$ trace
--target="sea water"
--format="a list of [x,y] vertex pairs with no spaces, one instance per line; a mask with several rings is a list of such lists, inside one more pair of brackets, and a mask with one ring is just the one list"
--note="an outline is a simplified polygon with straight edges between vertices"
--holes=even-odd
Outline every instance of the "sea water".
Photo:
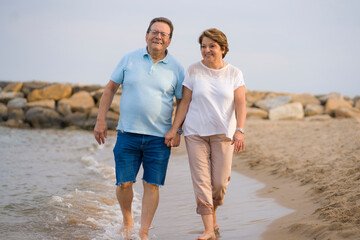
[[[79,130],[50,130],[16,129],[0,127],[0,239],[115,239],[122,239],[120,232],[122,216],[115,194],[115,184],[114,165],[112,151],[116,138],[115,134],[109,135],[105,144],[100,146],[95,142],[92,132]],[[160,188],[160,202],[150,230],[150,239],[194,239],[202,233],[203,228],[200,216],[195,213],[196,209],[186,152],[183,146],[172,151],[176,152],[171,156],[165,186]],[[232,177],[224,203],[218,210],[218,220],[220,227],[220,239],[260,239],[260,235],[272,221],[291,212],[275,203],[273,199],[258,198],[255,192],[263,187],[262,183],[233,172]],[[138,239],[137,234],[140,224],[142,185],[140,172],[134,187],[135,192],[132,208],[135,224],[132,239]]]

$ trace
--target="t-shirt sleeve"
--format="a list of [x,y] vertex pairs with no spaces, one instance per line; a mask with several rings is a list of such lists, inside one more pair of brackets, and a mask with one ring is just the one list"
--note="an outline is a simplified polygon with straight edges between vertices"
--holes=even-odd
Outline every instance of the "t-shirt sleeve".
[[234,87],[234,91],[238,88],[242,86],[245,86],[245,84],[242,72],[240,70],[239,72],[236,78],[235,77]]
[[110,80],[111,80],[119,84],[122,84],[124,80],[124,75],[126,67],[127,59],[127,58],[128,57],[124,56],[117,65],[110,78]]
[[182,84],[184,80],[184,70],[182,66],[179,70],[179,72],[177,82],[175,89],[175,97],[178,99],[182,99]]
[[184,80],[183,85],[184,86],[191,90],[192,92],[193,90],[193,82],[190,76],[188,71],[186,71]]

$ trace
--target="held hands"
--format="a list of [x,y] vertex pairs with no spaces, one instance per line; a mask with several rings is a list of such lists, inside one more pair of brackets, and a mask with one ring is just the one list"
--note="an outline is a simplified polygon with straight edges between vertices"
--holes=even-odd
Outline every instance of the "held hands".
[[165,135],[165,144],[169,147],[178,147],[180,144],[180,136],[181,135],[177,134],[177,130],[170,129]]
[[241,150],[245,150],[244,135],[244,134],[239,131],[235,131],[235,133],[234,133],[231,145],[235,144],[234,145],[234,151],[236,152],[240,152]]
[[99,145],[104,144],[107,136],[107,125],[105,120],[101,121],[98,120],[94,128],[94,136]]

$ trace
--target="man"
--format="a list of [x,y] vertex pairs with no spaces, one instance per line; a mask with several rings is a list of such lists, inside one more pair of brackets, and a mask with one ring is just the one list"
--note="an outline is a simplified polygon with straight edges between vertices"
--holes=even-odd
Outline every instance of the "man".
[[[133,190],[132,186],[142,163],[144,171],[143,180],[144,192],[142,202],[141,225],[139,233],[141,239],[148,239],[148,232],[159,201],[159,186],[164,184],[167,167],[171,148],[166,146],[164,136],[167,131],[171,128],[173,108],[173,97],[179,103],[182,92],[182,82],[184,78],[184,71],[181,65],[168,53],[167,48],[170,44],[173,32],[173,25],[169,19],[160,17],[152,20],[149,25],[146,35],[147,47],[126,54],[118,64],[105,88],[100,102],[97,120],[94,130],[95,139],[100,144],[104,143],[107,135],[106,114],[111,104],[113,97],[120,85],[122,85],[122,95],[120,105],[120,116],[117,128],[118,132],[116,144],[113,151],[115,160],[116,176],[116,193],[123,216],[122,232],[130,238],[130,231],[134,224],[131,212],[131,205],[133,197]],[[180,143],[181,128],[173,145],[177,147]]]

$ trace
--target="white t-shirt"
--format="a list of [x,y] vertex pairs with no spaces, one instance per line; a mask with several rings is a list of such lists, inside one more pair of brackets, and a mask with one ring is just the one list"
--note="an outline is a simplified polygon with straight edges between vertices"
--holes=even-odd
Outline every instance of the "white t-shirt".
[[218,70],[208,68],[201,62],[197,62],[189,67],[185,75],[183,85],[192,91],[192,99],[184,123],[184,136],[194,135],[205,136],[220,134],[226,134],[227,138],[232,138],[236,128],[236,122],[234,104],[234,91],[239,87],[245,85],[242,72],[237,68],[229,64]]

